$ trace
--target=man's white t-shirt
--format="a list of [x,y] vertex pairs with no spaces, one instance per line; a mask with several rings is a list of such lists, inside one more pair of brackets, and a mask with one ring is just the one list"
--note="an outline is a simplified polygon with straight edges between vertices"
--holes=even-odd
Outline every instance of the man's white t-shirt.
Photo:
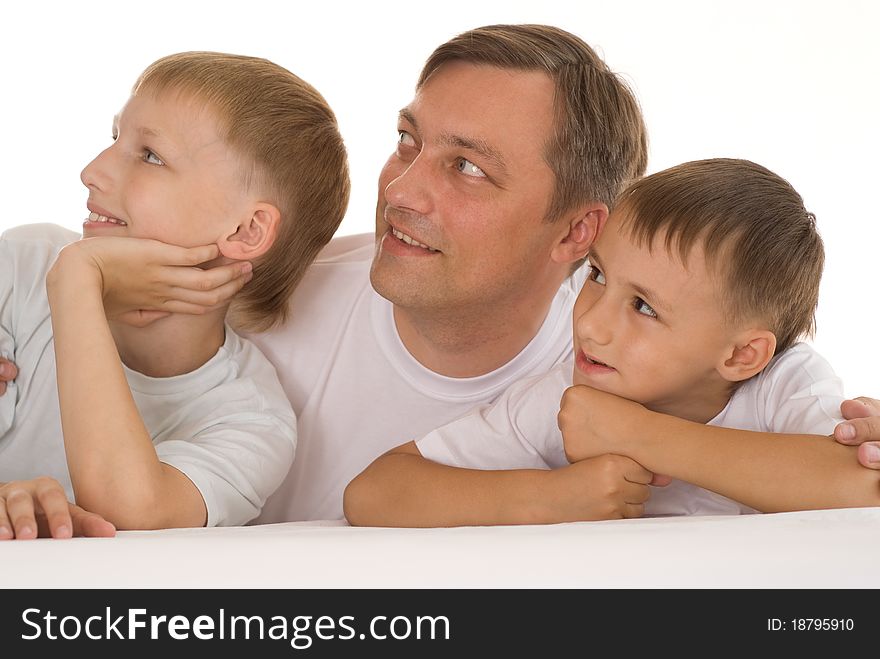
[[392,315],[392,304],[377,294],[370,285],[369,272],[374,252],[374,235],[361,235],[336,238],[322,251],[291,298],[289,320],[279,329],[249,336],[274,364],[298,418],[298,447],[292,470],[264,507],[256,523],[343,518],[342,501],[345,486],[381,454],[401,444],[411,441],[498,397],[512,382],[545,372],[571,356],[571,311],[586,272],[583,268],[560,288],[537,335],[514,359],[496,371],[474,378],[451,378],[435,374],[415,360],[401,342]]
[[[562,438],[557,426],[557,415],[563,393],[572,383],[573,362],[569,361],[542,375],[513,384],[493,405],[486,405],[453,422],[428,433],[415,443],[425,459],[452,466],[477,469],[551,469],[567,465]],[[708,425],[755,431],[829,435],[841,418],[839,408],[844,399],[842,384],[829,364],[809,346],[801,343],[776,356],[762,372],[739,387],[724,408]],[[731,514],[756,511],[721,495],[682,481],[675,481],[666,487],[654,487],[645,508],[645,516]]]
[[[266,499],[288,473],[296,443],[296,419],[273,368],[257,348],[227,327],[224,345],[208,362],[193,372],[169,378],[155,378],[124,368],[132,394],[161,460],[183,472],[196,485],[205,500],[209,525],[241,525],[256,516]],[[56,383],[55,356],[45,277],[60,249],[80,236],[54,225],[31,225],[13,229],[0,236],[0,356],[16,362],[20,373],[0,399],[0,482],[50,476],[62,483],[70,500],[74,498],[65,456]],[[94,391],[94,405],[101,406],[101,391]]]

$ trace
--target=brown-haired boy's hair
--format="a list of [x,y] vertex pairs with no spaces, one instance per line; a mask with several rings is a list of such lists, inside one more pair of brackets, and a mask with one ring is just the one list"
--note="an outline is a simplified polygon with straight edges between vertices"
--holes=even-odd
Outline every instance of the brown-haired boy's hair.
[[494,25],[477,28],[459,35],[437,48],[427,60],[416,86],[417,91],[439,67],[452,60],[509,69],[544,72],[555,82],[556,128],[545,149],[545,160],[556,176],[554,196],[547,211],[547,219],[552,222],[580,204],[598,200],[611,208],[616,198],[626,185],[643,174],[647,163],[647,135],[640,108],[631,90],[581,39],[559,28],[541,25]]
[[707,263],[719,273],[726,316],[733,322],[760,321],[776,335],[776,354],[792,346],[800,336],[810,336],[815,328],[815,315],[824,260],[823,243],[816,229],[815,216],[805,209],[802,198],[787,181],[765,168],[747,160],[729,159],[709,159],[685,163],[646,177],[630,186],[620,197],[617,208],[622,225],[639,245],[653,247],[655,239],[664,232],[664,247],[686,263],[691,249],[698,244],[703,247]]
[[190,94],[217,114],[224,140],[242,159],[242,184],[266,194],[282,214],[275,242],[268,252],[254,262],[254,279],[234,298],[233,307],[237,324],[251,330],[265,330],[286,317],[288,298],[319,251],[331,238],[341,222],[347,206],[350,188],[346,151],[332,110],[318,91],[291,72],[265,59],[213,52],[184,52],[159,59],[145,70],[133,87],[132,96],[141,93],[160,94],[167,91]]

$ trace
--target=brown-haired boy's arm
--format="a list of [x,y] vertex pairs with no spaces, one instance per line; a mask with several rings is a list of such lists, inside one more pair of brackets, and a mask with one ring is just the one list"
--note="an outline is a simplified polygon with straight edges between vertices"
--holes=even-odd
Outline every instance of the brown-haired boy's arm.
[[653,475],[631,459],[620,456],[606,455],[554,470],[532,469],[490,471],[460,468],[443,465],[424,458],[413,441],[390,451],[377,459],[349,484],[344,494],[344,511],[349,523],[360,526],[431,527],[555,523],[641,516]]
[[840,445],[828,436],[755,432],[708,426],[653,412],[636,403],[584,386],[575,386],[565,391],[558,418],[569,460],[578,460],[609,451],[632,458],[654,471],[698,485],[765,512],[880,505],[880,475],[861,466],[855,459],[855,448]]
[[[105,295],[113,284],[112,277],[127,278],[121,271],[135,262],[143,263],[125,250],[142,248],[133,238],[89,240],[117,241],[103,252],[97,247],[103,244],[81,240],[63,249],[47,278],[47,287],[52,315],[60,407],[68,465],[78,504],[100,515],[122,529],[142,529],[205,525],[207,516],[205,502],[195,485],[182,472],[160,461],[132,397],[105,314]],[[113,257],[115,271],[100,260],[102,255]],[[124,313],[128,310],[119,307],[116,311]]]

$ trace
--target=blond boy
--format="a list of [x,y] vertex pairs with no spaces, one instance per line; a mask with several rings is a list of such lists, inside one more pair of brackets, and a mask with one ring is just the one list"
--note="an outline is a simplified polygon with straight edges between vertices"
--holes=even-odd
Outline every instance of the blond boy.
[[[586,496],[596,499],[593,519],[643,515],[716,514],[878,504],[876,474],[859,468],[848,449],[827,438],[839,420],[842,386],[827,363],[797,339],[812,332],[824,254],[813,218],[789,184],[765,168],[743,160],[717,159],[688,163],[645,178],[627,188],[591,252],[589,275],[574,309],[574,362],[512,387],[499,401],[377,459],[346,491],[346,513],[353,524],[440,525],[463,523],[467,501],[454,499],[417,509],[400,496],[409,474],[395,454],[417,454],[445,465],[483,469],[548,469],[594,460],[635,460],[649,471],[634,470],[610,497],[601,473],[583,484]],[[504,509],[468,523],[516,523],[540,516],[526,505],[515,511]],[[651,493],[652,473],[665,474],[680,480]],[[559,509],[556,521],[568,521],[565,509]],[[423,490],[432,492],[432,482],[421,482]]]
[[[0,483],[0,537],[33,537],[38,529],[62,538],[75,533],[106,535],[113,529],[67,504],[67,497],[120,528],[151,528],[243,523],[253,518],[290,468],[296,441],[295,417],[272,366],[252,344],[236,335],[226,324],[228,301],[203,310],[245,284],[232,306],[238,325],[262,330],[285,318],[288,297],[315,255],[334,233],[345,211],[349,190],[346,155],[333,113],[315,89],[288,71],[263,59],[196,51],[162,58],[145,70],[113,124],[113,143],[84,169],[81,177],[89,193],[82,239],[57,227],[40,225],[9,231],[0,242],[2,336],[4,356],[13,355],[19,368],[16,395],[0,397]],[[212,265],[210,291],[187,291],[199,265]],[[165,304],[148,290],[156,280],[166,281]],[[170,264],[166,244],[181,246]]]

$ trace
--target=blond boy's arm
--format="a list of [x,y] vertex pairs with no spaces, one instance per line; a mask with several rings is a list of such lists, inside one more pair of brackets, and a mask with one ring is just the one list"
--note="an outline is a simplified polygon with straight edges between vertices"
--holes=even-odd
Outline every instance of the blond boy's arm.
[[600,452],[610,451],[633,458],[650,470],[693,483],[765,512],[880,505],[880,474],[862,467],[855,458],[855,448],[841,445],[826,436],[756,432],[709,426],[650,411],[638,404],[588,387],[578,386],[566,390],[558,417],[565,444],[567,457],[571,460],[585,459]]
[[111,237],[83,239],[63,248],[47,277],[47,289],[52,315],[60,408],[68,464],[77,503],[123,529],[142,529],[205,525],[207,517],[205,502],[195,485],[179,470],[160,461],[132,397],[106,317],[110,313],[137,322],[174,312],[203,313],[229,299],[250,278],[250,264],[235,263],[202,271],[194,266],[217,256],[217,246],[182,248],[148,240]]
[[653,475],[636,462],[621,456],[606,455],[558,469],[480,470],[446,466],[424,458],[413,441],[390,451],[376,460],[347,486],[344,497],[344,511],[349,523],[360,526],[434,527],[476,525],[505,525],[555,523],[642,516]]

